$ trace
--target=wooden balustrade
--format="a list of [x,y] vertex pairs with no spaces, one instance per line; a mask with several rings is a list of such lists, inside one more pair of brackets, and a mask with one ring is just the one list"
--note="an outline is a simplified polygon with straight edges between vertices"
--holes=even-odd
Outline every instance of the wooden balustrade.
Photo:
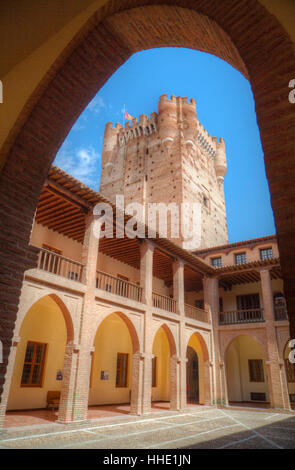
[[59,254],[45,248],[41,248],[39,254],[38,259],[38,263],[37,267],[42,270],[79,282],[81,282],[82,278],[83,264],[73,260],[67,258]]
[[260,308],[256,308],[258,309],[241,310],[222,312],[219,313],[219,324],[222,325],[248,323],[265,322],[264,315],[264,310]]
[[210,322],[208,312],[205,310],[200,309],[196,307],[192,306],[188,304],[185,304],[185,316],[200,321],[208,323]]
[[174,313],[176,313],[176,301],[173,299],[164,295],[153,292],[152,295],[153,305],[154,307]]
[[98,288],[126,298],[140,302],[142,301],[142,288],[136,284],[130,282],[103,272],[97,270],[96,277],[96,287]]

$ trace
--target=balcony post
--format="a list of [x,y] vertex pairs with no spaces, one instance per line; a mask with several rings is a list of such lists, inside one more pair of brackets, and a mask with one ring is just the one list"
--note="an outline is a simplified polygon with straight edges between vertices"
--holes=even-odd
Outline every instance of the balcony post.
[[175,393],[176,395],[171,403],[174,403],[177,409],[185,409],[187,406],[187,397],[186,390],[187,386],[186,381],[187,380],[186,375],[186,352],[187,348],[185,330],[185,315],[184,292],[184,261],[178,258],[172,263],[173,277],[173,297],[176,302],[177,308],[177,313],[179,314],[180,318],[178,335],[179,351],[179,359],[176,365],[179,378],[176,382]]
[[177,308],[177,313],[179,313],[183,318],[184,316],[184,280],[184,263],[182,260],[178,259],[173,262],[172,266],[173,274],[173,297],[176,302]]
[[277,342],[274,312],[273,296],[270,272],[270,269],[262,268],[260,272],[262,295],[265,319],[265,323],[267,343],[267,351],[268,353],[267,364],[269,379],[268,379],[271,406],[280,409],[290,409],[290,404],[287,381],[284,367],[280,367],[280,361]]
[[83,267],[82,278],[82,282],[86,284],[90,288],[95,287],[98,253],[99,244],[99,240],[94,232],[95,223],[95,219],[93,213],[88,213],[85,218],[85,231],[83,244],[82,251],[82,261]]
[[146,304],[145,316],[144,317],[144,336],[143,353],[142,357],[143,365],[142,394],[142,398],[139,394],[139,400],[141,399],[141,406],[138,406],[142,414],[147,414],[151,412],[151,402],[152,380],[152,354],[153,340],[152,317],[152,311],[153,305],[152,298],[153,276],[153,258],[154,246],[150,241],[144,240],[140,246],[140,284],[143,290],[142,295],[142,302]]
[[212,382],[211,401],[212,404],[228,404],[228,400],[226,382],[223,357],[221,358],[220,352],[219,329],[218,319],[219,313],[219,286],[218,279],[205,276],[203,279],[204,303],[204,308],[208,311],[209,319],[212,325],[212,375],[211,384]]
[[59,423],[84,422],[87,418],[88,407],[89,385],[91,362],[91,354],[93,347],[92,342],[93,330],[95,327],[94,321],[95,299],[95,284],[97,264],[99,240],[94,232],[95,219],[92,213],[88,213],[85,218],[85,232],[82,253],[82,262],[84,266],[82,277],[82,281],[86,284],[87,289],[84,295],[81,316],[79,336],[79,344],[75,345],[69,345],[66,349],[63,390],[66,392],[61,394],[61,399],[58,418]]

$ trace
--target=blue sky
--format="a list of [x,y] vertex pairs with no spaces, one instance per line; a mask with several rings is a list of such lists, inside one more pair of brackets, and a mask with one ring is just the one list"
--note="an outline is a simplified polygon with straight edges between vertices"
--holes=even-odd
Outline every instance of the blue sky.
[[263,154],[256,118],[254,100],[249,82],[237,71],[224,61],[212,55],[184,48],[159,48],[136,53],[132,56],[116,71],[82,113],[72,128],[56,156],[54,163],[95,190],[99,189],[102,144],[105,124],[109,121],[122,123],[124,104],[128,113],[135,117],[157,111],[159,96],[164,93],[170,95],[193,97],[197,101],[197,117],[211,135],[225,138],[228,169],[224,182],[229,236],[229,242],[233,242],[273,234],[275,229],[264,165]]

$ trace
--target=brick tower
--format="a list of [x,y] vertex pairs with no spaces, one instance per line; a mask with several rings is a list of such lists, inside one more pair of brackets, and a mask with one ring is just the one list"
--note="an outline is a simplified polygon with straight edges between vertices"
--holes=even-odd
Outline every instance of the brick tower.
[[[224,139],[220,138],[220,142],[209,134],[197,119],[196,102],[192,98],[189,103],[186,97],[171,96],[170,101],[165,93],[159,98],[158,113],[153,112],[149,118],[145,115],[141,115],[138,123],[136,117],[131,123],[126,121],[125,128],[118,122],[114,128],[111,122],[106,124],[103,145],[100,193],[114,202],[116,195],[124,195],[125,206],[131,202],[139,202],[147,207],[148,203],[180,204],[198,202],[201,219],[200,229],[201,235],[197,246],[185,244],[182,238],[171,240],[191,250],[226,244],[228,240],[227,225],[223,181],[227,169]],[[186,224],[192,224],[192,217],[188,217]]]

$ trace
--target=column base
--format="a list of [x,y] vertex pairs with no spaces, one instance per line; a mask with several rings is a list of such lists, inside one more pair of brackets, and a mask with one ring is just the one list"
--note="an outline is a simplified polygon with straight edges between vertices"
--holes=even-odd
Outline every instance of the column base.
[[91,421],[89,419],[73,420],[69,421],[60,419],[57,419],[55,422],[55,423],[68,426],[74,426],[87,425],[91,424]]

